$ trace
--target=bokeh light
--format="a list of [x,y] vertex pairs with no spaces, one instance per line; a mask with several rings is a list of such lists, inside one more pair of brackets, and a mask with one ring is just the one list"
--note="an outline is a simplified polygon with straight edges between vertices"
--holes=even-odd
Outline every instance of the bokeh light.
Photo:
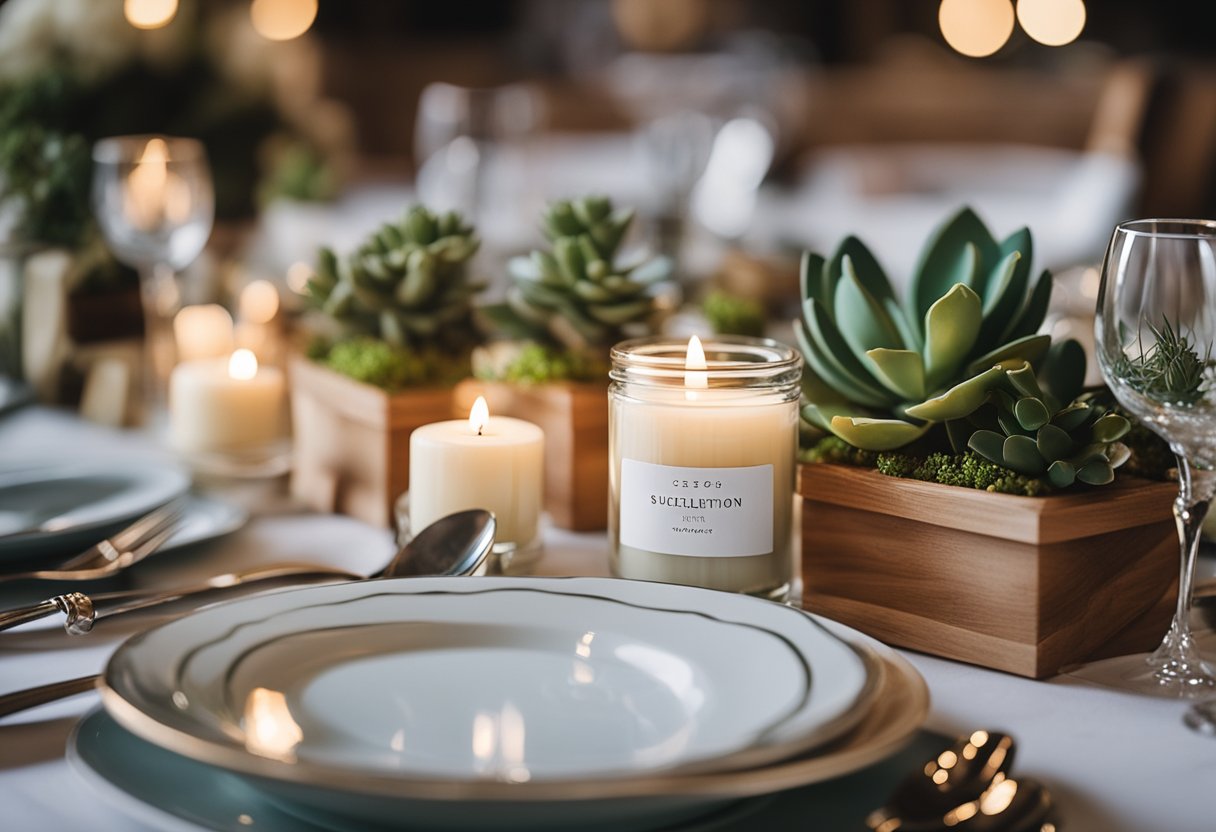
[[985,57],[998,51],[1008,40],[1014,28],[1015,15],[1011,0],[942,0],[938,15],[941,32],[948,44],[959,53],[971,57]]
[[282,41],[291,40],[304,34],[311,27],[317,16],[318,6],[317,0],[253,0],[250,11],[253,27],[261,35],[269,40]]
[[178,9],[178,0],[124,0],[124,14],[127,21],[133,26],[140,29],[154,29],[163,27],[173,20]]
[[1017,18],[1024,31],[1032,38],[1040,43],[1050,46],[1061,46],[1072,42],[1082,33],[1086,22],[1086,10],[1083,0],[1017,0]]

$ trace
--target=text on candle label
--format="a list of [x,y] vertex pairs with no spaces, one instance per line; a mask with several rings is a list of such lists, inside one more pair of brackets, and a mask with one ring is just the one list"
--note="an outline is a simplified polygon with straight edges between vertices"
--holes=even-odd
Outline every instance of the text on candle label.
[[621,480],[620,542],[624,545],[665,554],[707,557],[727,557],[761,555],[773,551],[773,465],[766,465],[732,468],[690,468],[661,465],[623,458]]

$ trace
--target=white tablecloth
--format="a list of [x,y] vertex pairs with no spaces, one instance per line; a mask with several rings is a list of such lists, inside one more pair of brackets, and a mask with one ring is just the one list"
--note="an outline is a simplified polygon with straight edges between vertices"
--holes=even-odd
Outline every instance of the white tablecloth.
[[[1209,790],[1216,781],[1216,741],[1192,733],[1180,722],[1186,705],[1093,687],[1067,677],[1041,683],[917,654],[906,654],[928,681],[934,703],[928,727],[949,734],[985,728],[1008,731],[1020,742],[1016,772],[1046,781],[1058,799],[1066,832],[1194,832],[1216,829],[1216,801]],[[146,828],[117,810],[85,784],[63,759],[64,744],[76,718],[97,704],[91,693],[0,721],[0,830],[136,830]],[[165,586],[249,565],[291,559],[338,565],[355,571],[376,569],[390,555],[392,544],[387,533],[346,518],[300,514],[260,515],[242,530],[221,541],[167,554],[140,566],[130,577],[136,585]],[[26,629],[0,635],[0,692],[97,672],[121,639],[149,623],[146,617],[112,621],[87,638],[71,639],[57,628]],[[88,426],[67,415],[39,408],[30,408],[0,418],[0,468],[71,458],[107,456],[117,460],[160,454],[146,437]],[[602,535],[547,531],[542,574],[605,574],[606,542]],[[0,593],[0,603],[13,603],[11,593]]]

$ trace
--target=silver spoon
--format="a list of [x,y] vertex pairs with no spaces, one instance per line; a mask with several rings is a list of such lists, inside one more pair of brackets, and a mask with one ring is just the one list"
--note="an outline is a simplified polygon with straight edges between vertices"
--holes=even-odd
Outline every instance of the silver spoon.
[[[465,511],[446,516],[428,526],[399,550],[386,566],[365,579],[426,576],[461,576],[474,574],[483,566],[493,545],[496,528],[494,514],[480,509]],[[153,594],[139,593],[113,593],[93,599],[77,594],[89,601],[92,614],[89,625],[80,632],[89,632],[94,620],[137,609],[144,609],[188,597],[195,598],[259,580],[279,580],[290,576],[308,577],[327,576],[361,581],[366,577],[326,567],[304,566],[293,572],[294,564],[220,576],[200,585]],[[93,689],[101,676],[94,675],[53,683],[0,696],[0,717]],[[116,602],[114,607],[99,605],[103,597]],[[264,573],[261,578],[250,577],[255,572]],[[69,618],[68,631],[73,633]]]

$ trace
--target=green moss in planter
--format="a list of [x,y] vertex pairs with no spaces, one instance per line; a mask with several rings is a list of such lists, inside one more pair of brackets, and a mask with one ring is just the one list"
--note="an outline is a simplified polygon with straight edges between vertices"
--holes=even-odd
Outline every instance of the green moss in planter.
[[703,312],[715,333],[729,335],[764,336],[766,317],[763,305],[754,299],[734,296],[720,290],[709,293],[702,305]]
[[525,384],[540,384],[564,381],[583,382],[605,380],[610,366],[602,356],[585,351],[564,349],[534,342],[526,342],[521,344],[501,345],[496,355],[485,355],[484,360],[475,360],[474,376],[485,381],[502,381]]
[[450,385],[468,375],[469,365],[467,357],[457,357],[432,349],[413,350],[395,346],[372,337],[358,337],[331,344],[321,341],[314,342],[309,348],[308,357],[333,370],[360,382],[372,385],[391,393],[417,387]]

